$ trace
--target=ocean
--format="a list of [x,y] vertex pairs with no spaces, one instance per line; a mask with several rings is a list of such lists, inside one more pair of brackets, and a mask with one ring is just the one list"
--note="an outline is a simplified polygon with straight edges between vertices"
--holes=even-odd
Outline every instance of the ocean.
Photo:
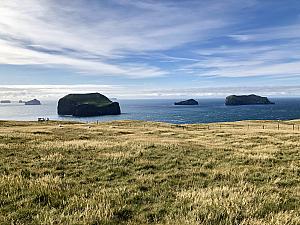
[[208,123],[215,122],[227,122],[245,120],[281,120],[300,119],[300,98],[270,98],[271,101],[276,103],[273,105],[255,105],[233,106],[224,106],[224,99],[199,99],[199,106],[175,106],[174,102],[179,100],[162,99],[144,100],[118,100],[121,106],[122,114],[120,115],[80,118],[76,118],[67,116],[57,116],[57,101],[44,101],[40,106],[27,106],[18,103],[4,104],[0,104],[0,120],[36,121],[38,117],[48,118],[51,120],[72,120],[85,122],[123,120],[134,120],[157,121],[178,124]]

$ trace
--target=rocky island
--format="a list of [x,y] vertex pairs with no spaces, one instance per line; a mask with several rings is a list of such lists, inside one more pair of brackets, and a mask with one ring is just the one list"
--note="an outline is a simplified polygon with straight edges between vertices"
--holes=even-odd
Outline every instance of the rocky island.
[[39,100],[35,99],[28,101],[25,102],[25,105],[41,105],[41,102]]
[[6,104],[7,103],[11,103],[11,101],[9,100],[1,100],[0,103]]
[[118,102],[113,102],[105,96],[99,93],[91,93],[89,94],[70,94],[64,97],[59,100],[57,110],[59,115],[66,115],[80,117],[100,116],[103,115],[117,115],[121,114],[120,106]]
[[257,95],[252,94],[250,95],[233,95],[227,96],[225,101],[225,105],[249,105],[266,104],[274,104],[273,102],[269,101],[270,100],[266,97],[262,97]]
[[174,105],[198,105],[198,102],[196,100],[192,99],[188,99],[188,100],[181,101],[179,102],[175,102]]

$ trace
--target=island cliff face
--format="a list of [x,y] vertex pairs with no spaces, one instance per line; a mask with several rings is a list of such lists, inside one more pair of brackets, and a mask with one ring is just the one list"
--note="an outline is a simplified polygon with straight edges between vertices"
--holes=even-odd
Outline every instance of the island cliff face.
[[113,102],[103,95],[98,93],[91,93],[89,94],[70,94],[64,97],[59,100],[57,109],[59,115],[68,115],[80,117],[100,116],[103,115],[117,115],[121,114],[120,106],[118,102]]
[[227,96],[225,101],[225,105],[248,105],[265,104],[275,104],[271,102],[270,102],[268,98],[267,97],[263,97],[256,95],[253,94],[249,95],[233,95]]
[[173,103],[176,105],[198,105],[198,102],[196,100],[192,99],[188,99],[188,100],[177,102]]

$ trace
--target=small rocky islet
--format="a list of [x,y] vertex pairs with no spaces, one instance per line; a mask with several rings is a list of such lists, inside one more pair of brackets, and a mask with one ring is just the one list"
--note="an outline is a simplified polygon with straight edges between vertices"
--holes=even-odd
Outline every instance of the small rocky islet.
[[192,99],[189,99],[187,100],[176,102],[175,101],[174,105],[198,105],[199,104],[196,100]]
[[3,104],[8,104],[12,102],[9,100],[1,100],[0,103]]
[[225,101],[225,105],[229,106],[244,105],[261,105],[272,104],[276,104],[272,102],[266,97],[264,97],[253,94],[250,95],[231,95],[226,97]]
[[[18,103],[22,104],[23,103],[26,105],[41,105],[41,102],[39,100],[35,99],[28,101],[19,100]],[[0,103],[15,103],[9,100],[1,100]]]
[[41,102],[39,100],[35,99],[28,101],[25,102],[25,105],[41,105]]
[[[272,102],[266,97],[263,97],[258,95],[252,94],[248,95],[231,95],[226,97],[225,101],[225,105],[229,106],[240,105],[257,105],[276,104]],[[192,99],[182,101],[173,103],[176,105],[197,105],[199,104],[196,100]]]

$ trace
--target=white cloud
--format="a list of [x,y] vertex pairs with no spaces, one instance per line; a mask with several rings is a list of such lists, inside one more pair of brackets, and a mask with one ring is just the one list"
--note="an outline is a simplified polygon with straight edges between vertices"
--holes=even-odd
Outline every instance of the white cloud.
[[[186,88],[163,89],[157,88],[148,88],[146,89],[140,86],[127,86],[105,85],[0,85],[0,99],[8,99],[13,101],[24,100],[29,100],[35,98],[42,100],[56,100],[70,93],[88,93],[99,92],[111,98],[126,99],[164,98],[174,99],[183,98],[220,97],[222,98],[228,95],[235,94],[251,94],[253,93],[266,96],[300,96],[300,86],[280,86],[248,87],[226,87]],[[131,91],[134,90],[134,93]]]
[[196,8],[187,7],[183,4],[177,4],[169,2],[135,1],[100,1],[87,3],[83,1],[33,0],[23,1],[21,5],[19,0],[1,0],[0,5],[0,63],[18,65],[34,64],[57,66],[65,66],[81,71],[86,71],[100,75],[116,75],[134,77],[145,77],[162,76],[168,73],[164,69],[148,64],[132,64],[126,63],[127,56],[133,53],[141,53],[151,51],[160,51],[176,47],[196,40],[199,41],[204,40],[214,34],[216,30],[224,28],[227,24],[225,17],[221,18],[213,16],[212,12],[224,15],[230,8],[223,3],[203,5],[193,3]]
[[29,100],[33,98],[37,98],[43,100],[50,100],[48,99],[56,100],[68,94],[73,93],[88,93],[99,92],[106,95],[110,97],[115,97],[115,95],[120,93],[125,92],[124,87],[116,85],[0,85],[0,99],[9,99],[14,101],[23,100]]
[[[281,42],[275,42],[269,41],[258,44],[256,41],[245,40],[241,43],[236,43],[233,45],[222,46],[217,48],[208,48],[195,51],[201,58],[198,62],[192,63],[183,67],[184,70],[191,71],[195,74],[202,76],[234,77],[241,77],[280,76],[300,76],[300,43],[298,39],[285,40]],[[277,34],[278,29],[273,28],[274,32],[271,36],[275,38],[281,36],[281,32]],[[265,33],[267,37],[269,34]],[[247,37],[252,35],[250,33]]]
[[[170,75],[174,71],[180,71],[184,74],[190,74],[202,76],[237,77],[249,76],[300,75],[300,51],[300,25],[299,21],[289,25],[248,30],[239,29],[248,21],[240,17],[240,12],[250,13],[247,10],[262,4],[255,0],[245,1],[230,0],[226,1],[177,1],[127,0],[93,1],[76,0],[72,1],[62,0],[29,0],[20,2],[19,0],[1,0],[0,5],[0,64],[19,65],[42,65],[50,67],[60,67],[73,69],[82,75],[109,76],[118,76],[134,78],[156,77]],[[163,51],[173,49],[193,42],[197,46],[201,46],[196,55],[185,53],[191,49],[184,48],[170,56],[166,55]],[[174,68],[164,67],[160,63],[173,63]],[[216,47],[207,47],[221,45],[229,41],[232,45]],[[214,38],[227,40],[223,42]]]
[[232,34],[227,36],[231,38],[237,40],[243,42],[255,41],[256,42],[267,41],[274,40],[291,39],[300,38],[300,23],[296,23],[290,25],[273,27],[269,27],[261,29],[250,30],[241,32],[241,34]]

